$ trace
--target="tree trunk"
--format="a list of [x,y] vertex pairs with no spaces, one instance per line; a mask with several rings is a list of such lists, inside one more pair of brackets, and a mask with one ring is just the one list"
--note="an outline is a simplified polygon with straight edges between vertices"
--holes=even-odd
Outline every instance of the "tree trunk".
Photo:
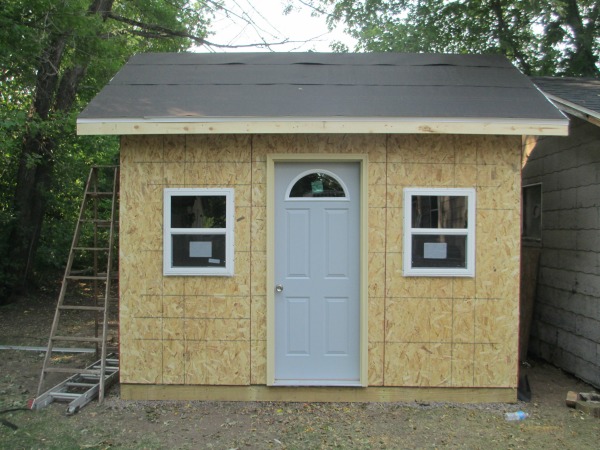
[[594,43],[594,35],[599,8],[596,4],[590,15],[590,23],[586,26],[583,22],[577,2],[577,0],[567,0],[565,22],[571,28],[573,35],[574,50],[571,56],[568,67],[569,75],[596,77],[598,76],[598,69],[596,65],[598,61],[598,57],[594,53],[593,47]]
[[53,120],[50,116],[52,111],[66,113],[72,108],[79,83],[85,74],[85,68],[76,66],[66,70],[59,79],[59,73],[67,37],[59,35],[45,51],[39,67],[34,104],[32,112],[32,120],[23,142],[12,206],[14,221],[8,236],[7,254],[3,256],[5,264],[1,290],[0,304],[10,301],[15,295],[23,294],[29,286],[47,204],[49,188],[51,184],[54,161],[53,155],[57,146],[56,137],[48,134],[34,125],[36,120],[43,121]]

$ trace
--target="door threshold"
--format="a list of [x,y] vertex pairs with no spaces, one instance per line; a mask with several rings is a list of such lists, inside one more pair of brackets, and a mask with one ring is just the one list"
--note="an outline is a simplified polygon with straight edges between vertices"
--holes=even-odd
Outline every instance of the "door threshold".
[[363,387],[359,380],[326,380],[322,379],[308,380],[290,380],[286,379],[284,380],[275,380],[272,386],[275,387]]

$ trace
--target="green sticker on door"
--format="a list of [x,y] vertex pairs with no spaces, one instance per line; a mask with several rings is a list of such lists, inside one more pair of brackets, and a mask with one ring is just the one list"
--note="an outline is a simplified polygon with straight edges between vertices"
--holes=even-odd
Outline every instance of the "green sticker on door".
[[313,195],[314,194],[319,194],[323,193],[324,190],[323,185],[323,181],[321,180],[316,180],[311,182],[311,187]]

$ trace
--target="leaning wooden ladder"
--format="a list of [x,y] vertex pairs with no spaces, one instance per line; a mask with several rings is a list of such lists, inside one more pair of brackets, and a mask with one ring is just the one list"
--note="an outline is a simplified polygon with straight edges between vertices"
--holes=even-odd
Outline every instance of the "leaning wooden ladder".
[[[118,378],[118,347],[109,355],[109,345],[118,342],[118,338],[109,337],[109,322],[115,315],[114,306],[115,300],[113,280],[117,279],[118,268],[114,262],[118,221],[119,168],[115,166],[98,166],[91,169],[87,182],[60,292],[47,346],[36,397],[30,404],[31,409],[39,409],[55,401],[69,402],[67,413],[72,415],[98,395],[100,404],[104,398],[106,389]],[[80,343],[94,343],[96,362],[69,361],[67,366],[52,353],[56,342],[62,342],[66,345],[76,345]],[[69,374],[69,378],[42,393],[49,374]],[[74,324],[70,327],[62,325],[70,320]],[[94,332],[81,327],[87,324]]]

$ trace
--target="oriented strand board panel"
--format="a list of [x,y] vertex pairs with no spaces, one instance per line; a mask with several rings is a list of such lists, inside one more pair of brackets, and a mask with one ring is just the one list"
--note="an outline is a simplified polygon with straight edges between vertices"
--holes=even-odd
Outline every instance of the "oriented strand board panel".
[[[368,154],[368,376],[368,385],[389,388],[449,389],[458,388],[490,389],[515,387],[517,371],[518,313],[520,153],[520,138],[488,136],[390,135],[261,135],[189,136],[123,137],[121,149],[121,232],[120,241],[121,337],[121,382],[136,385],[160,384],[169,385],[245,386],[265,384],[267,351],[266,156],[271,153]],[[403,192],[405,187],[476,187],[477,200],[476,229],[476,276],[472,278],[403,277]],[[162,195],[164,187],[232,187],[235,191],[235,277],[162,277]],[[251,391],[239,391],[240,400]]]
[[[179,136],[122,138],[121,161],[123,184],[121,202],[120,266],[121,288],[122,381],[146,384],[215,384],[248,385],[250,381],[251,327],[250,265],[252,245],[251,235],[252,221],[251,199],[252,187],[252,167],[249,149],[250,137],[230,136],[223,139]],[[234,277],[163,277],[162,272],[162,253],[163,189],[175,187],[216,187],[235,188],[235,223],[236,272]],[[257,323],[261,326],[260,316],[257,310]]]
[[[386,254],[385,366],[384,385],[399,386],[514,387],[516,383],[517,362],[520,218],[520,140],[512,137],[444,136],[392,136],[388,142]],[[476,221],[476,274],[474,278],[458,278],[402,277],[402,243],[403,227],[402,194],[405,187],[475,187],[477,198]]]

